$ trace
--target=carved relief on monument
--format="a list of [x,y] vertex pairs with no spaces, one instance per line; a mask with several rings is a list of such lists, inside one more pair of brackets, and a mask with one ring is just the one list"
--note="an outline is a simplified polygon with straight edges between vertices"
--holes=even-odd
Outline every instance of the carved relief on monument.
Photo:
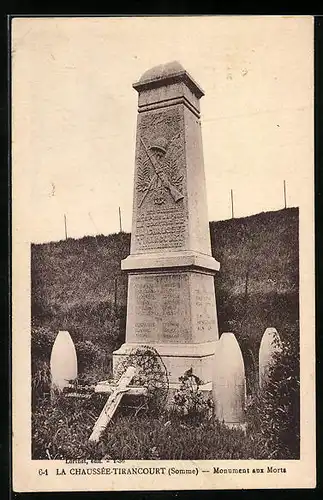
[[[137,155],[137,190],[141,195],[138,199],[138,207],[142,206],[149,194],[152,195],[154,205],[161,205],[165,204],[167,199],[177,203],[184,198],[183,189],[185,158],[183,132],[183,120],[177,106],[175,109],[163,110],[156,113],[148,113],[141,116],[138,132],[139,140]],[[170,196],[166,197],[167,191]]]
[[156,112],[145,113],[141,115],[138,127],[138,137],[136,163],[136,222],[135,233],[137,249],[144,251],[169,248],[183,248],[185,244],[185,239],[187,228],[186,199],[186,182],[183,115],[179,106],[174,106],[170,109],[166,109]]
[[[168,190],[174,202],[176,203],[185,197],[182,193],[183,174],[180,170],[180,166],[178,161],[180,154],[179,144],[181,141],[181,134],[177,133],[168,144],[166,138],[161,136],[150,142],[149,147],[141,137],[140,141],[147,156],[142,161],[138,163],[137,182],[137,191],[142,194],[137,206],[141,207],[149,193],[152,194],[154,204],[159,205],[165,204],[165,193]],[[173,154],[177,152],[177,157]]]

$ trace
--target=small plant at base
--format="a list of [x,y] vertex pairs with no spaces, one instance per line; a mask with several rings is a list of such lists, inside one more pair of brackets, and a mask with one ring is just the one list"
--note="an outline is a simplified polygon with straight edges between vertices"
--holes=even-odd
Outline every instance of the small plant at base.
[[185,372],[183,376],[178,378],[181,383],[181,385],[179,389],[174,392],[173,403],[171,411],[171,415],[185,421],[194,423],[204,421],[210,419],[213,414],[214,405],[212,398],[204,396],[200,389],[202,382],[197,376],[193,374],[192,368]]

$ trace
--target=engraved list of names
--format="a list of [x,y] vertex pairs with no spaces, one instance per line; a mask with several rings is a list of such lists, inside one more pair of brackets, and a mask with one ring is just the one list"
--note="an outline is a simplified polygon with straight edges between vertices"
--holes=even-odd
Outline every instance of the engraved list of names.
[[181,207],[176,206],[160,209],[152,209],[145,211],[137,215],[136,230],[135,234],[136,240],[136,249],[139,251],[151,251],[165,249],[181,249],[185,248],[185,244],[187,232],[187,216]]

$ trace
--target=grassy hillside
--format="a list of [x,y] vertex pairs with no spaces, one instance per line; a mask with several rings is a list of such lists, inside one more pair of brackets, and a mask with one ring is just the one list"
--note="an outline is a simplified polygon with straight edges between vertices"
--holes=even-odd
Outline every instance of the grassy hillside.
[[298,208],[291,208],[273,212],[267,212],[243,218],[210,223],[212,252],[221,264],[221,268],[215,279],[220,332],[231,331],[237,334],[247,368],[251,368],[249,375],[257,370],[259,344],[264,330],[268,327],[276,327],[282,338],[294,337],[298,343],[299,289],[299,269]]
[[[262,213],[248,217],[210,223],[212,254],[221,264],[220,272],[215,276],[216,294],[220,332],[233,331],[238,337],[247,364],[256,364],[257,352],[264,329],[270,326],[275,326],[283,338],[285,334],[297,334],[298,312],[298,208],[291,208],[279,211]],[[32,314],[35,325],[49,326],[51,330],[68,329],[76,341],[92,340],[111,350],[123,342],[125,331],[125,320],[127,289],[127,278],[120,270],[120,261],[130,253],[130,234],[120,233],[107,236],[87,237],[43,244],[33,244],[31,249],[32,281]]]

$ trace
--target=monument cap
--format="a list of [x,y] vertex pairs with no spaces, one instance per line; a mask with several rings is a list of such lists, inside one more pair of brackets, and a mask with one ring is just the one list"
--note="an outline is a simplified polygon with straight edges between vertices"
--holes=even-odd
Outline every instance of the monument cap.
[[177,61],[173,61],[168,63],[155,66],[144,72],[139,81],[140,82],[151,80],[159,79],[174,75],[185,71],[184,67]]
[[201,98],[204,94],[204,92],[191,76],[178,61],[173,61],[167,63],[158,65],[151,68],[143,73],[138,82],[134,83],[133,86],[138,92],[151,88],[162,86],[183,81],[198,98]]

